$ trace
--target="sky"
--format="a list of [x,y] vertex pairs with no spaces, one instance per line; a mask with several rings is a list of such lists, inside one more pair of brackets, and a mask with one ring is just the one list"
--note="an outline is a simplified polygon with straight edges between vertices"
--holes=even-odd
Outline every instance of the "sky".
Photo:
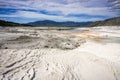
[[120,0],[0,0],[0,19],[3,20],[11,21],[21,23],[26,23],[35,21],[40,20],[52,20],[61,22],[66,21],[82,22],[93,21],[97,21],[106,19],[114,17],[119,17],[120,15]]

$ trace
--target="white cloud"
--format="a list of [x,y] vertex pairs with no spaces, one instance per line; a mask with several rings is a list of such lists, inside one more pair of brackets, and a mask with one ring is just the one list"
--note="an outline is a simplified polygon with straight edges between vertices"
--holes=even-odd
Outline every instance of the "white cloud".
[[86,20],[85,18],[83,19],[82,19],[75,17],[70,17],[62,16],[48,15],[40,13],[27,11],[18,11],[18,12],[8,15],[4,15],[0,14],[0,17],[16,17],[25,18],[29,18],[33,19],[31,18],[41,19],[45,19],[59,21],[77,21],[75,22],[82,21],[92,21],[101,20],[101,18],[90,18]]
[[[109,0],[0,0],[0,7],[3,8],[21,9],[25,9],[28,10],[28,9],[32,10],[41,11],[43,10],[49,13],[49,12],[54,13],[56,13],[54,12],[58,13],[62,15],[49,15],[36,12],[29,11],[25,11],[19,10],[15,13],[14,13],[7,15],[2,15],[1,13],[0,17],[18,17],[33,18],[48,19],[62,21],[72,20],[73,21],[86,21],[86,19],[81,19],[78,17],[66,17],[67,15],[72,14],[84,14],[93,16],[95,15],[104,16],[113,17],[118,16],[118,13],[120,12],[110,11],[108,6],[106,6],[110,3],[106,2]],[[91,19],[87,19],[87,21],[94,20],[101,20],[101,18],[89,18]],[[115,3],[120,0],[115,0],[117,1],[113,3]]]
[[74,14],[81,14],[96,15],[101,15],[110,16],[114,16],[118,13],[114,12],[110,12],[107,6],[106,7],[107,1],[108,0],[59,0],[61,1],[57,0],[24,0],[26,1],[22,0],[1,0],[0,3],[1,6],[0,7],[7,8],[11,8],[26,9],[41,10],[57,12],[57,11],[62,13],[63,15]]

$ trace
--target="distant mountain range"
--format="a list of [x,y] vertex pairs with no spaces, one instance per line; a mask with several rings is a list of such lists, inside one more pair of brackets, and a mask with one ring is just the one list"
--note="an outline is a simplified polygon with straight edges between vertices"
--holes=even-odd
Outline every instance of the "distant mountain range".
[[49,20],[46,20],[42,21],[37,21],[28,23],[28,25],[35,26],[52,26],[50,27],[54,26],[55,28],[55,26],[60,27],[76,27],[85,26],[91,24],[93,22],[74,22],[70,21],[64,22],[58,22]]
[[69,22],[71,21],[65,22],[58,22],[47,20],[41,21],[37,21],[28,23],[28,25],[35,26],[52,26],[65,27],[82,27],[86,26],[90,27],[97,26],[120,26],[120,17],[115,17],[117,18],[113,18],[107,19],[103,21],[87,22]]
[[120,17],[115,17],[117,18],[113,18],[107,19],[103,21],[97,21],[89,25],[90,26],[120,26]]
[[88,22],[74,22],[70,21],[64,22],[58,22],[50,20],[37,21],[28,23],[26,24],[22,24],[13,22],[3,21],[5,20],[0,20],[0,26],[36,26],[40,27],[38,26],[43,27],[82,27],[86,26],[90,27],[99,26],[120,26],[120,17],[115,17],[117,18],[113,18],[107,19],[103,21]]

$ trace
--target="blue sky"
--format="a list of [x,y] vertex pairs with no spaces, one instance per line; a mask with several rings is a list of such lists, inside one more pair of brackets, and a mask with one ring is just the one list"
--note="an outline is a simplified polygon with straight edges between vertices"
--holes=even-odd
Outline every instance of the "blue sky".
[[115,17],[119,17],[120,15],[120,0],[0,0],[0,19],[5,20],[16,22],[22,23],[26,23],[35,21],[40,20],[47,20],[62,21],[72,21],[79,22],[94,21],[103,20],[109,18]]

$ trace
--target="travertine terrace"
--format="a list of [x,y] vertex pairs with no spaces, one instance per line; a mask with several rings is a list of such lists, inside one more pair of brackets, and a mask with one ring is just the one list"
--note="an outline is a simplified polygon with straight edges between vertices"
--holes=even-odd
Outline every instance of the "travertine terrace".
[[83,28],[52,28],[30,27],[0,27],[0,80],[120,80],[120,27],[113,26],[101,26],[103,27]]

